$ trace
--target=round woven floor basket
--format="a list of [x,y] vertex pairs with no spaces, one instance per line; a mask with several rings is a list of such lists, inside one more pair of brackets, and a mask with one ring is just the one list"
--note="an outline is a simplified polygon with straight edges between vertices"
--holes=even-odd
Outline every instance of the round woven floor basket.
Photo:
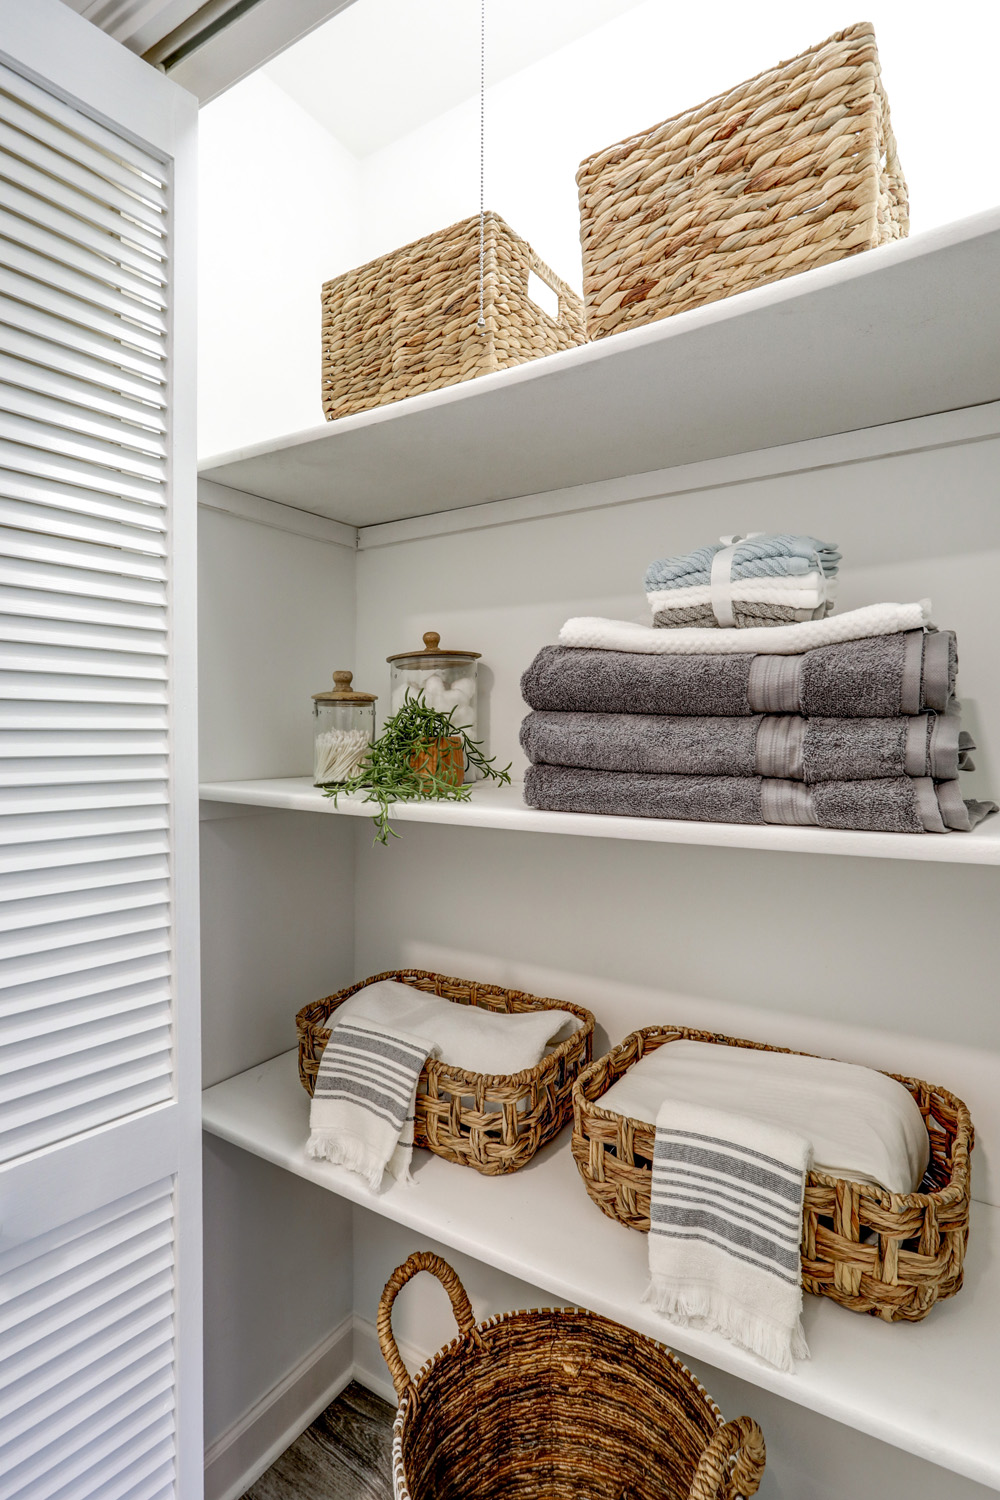
[[[765,1464],[764,1441],[758,1425],[746,1416],[726,1423],[715,1403],[686,1367],[661,1345],[602,1317],[575,1308],[510,1312],[477,1324],[467,1295],[455,1271],[436,1254],[421,1251],[396,1270],[385,1287],[379,1307],[378,1336],[400,1402],[393,1435],[394,1500],[736,1500],[756,1494]],[[391,1311],[399,1290],[422,1269],[432,1272],[446,1287],[460,1332],[411,1379],[402,1361],[391,1328]]]

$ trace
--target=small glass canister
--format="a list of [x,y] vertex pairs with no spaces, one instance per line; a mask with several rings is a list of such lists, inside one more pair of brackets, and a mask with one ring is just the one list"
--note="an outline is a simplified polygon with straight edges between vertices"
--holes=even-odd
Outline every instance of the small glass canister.
[[444,713],[454,712],[454,726],[465,731],[470,739],[477,740],[477,663],[481,653],[468,651],[440,649],[440,634],[429,631],[423,635],[424,649],[393,655],[387,658],[390,668],[391,713],[396,713],[403,705],[408,691],[413,695],[422,692],[427,706]]
[[313,695],[314,739],[314,784],[319,787],[335,786],[346,781],[356,773],[374,738],[376,696],[359,692],[352,688],[352,672],[339,670],[333,673],[334,689]]

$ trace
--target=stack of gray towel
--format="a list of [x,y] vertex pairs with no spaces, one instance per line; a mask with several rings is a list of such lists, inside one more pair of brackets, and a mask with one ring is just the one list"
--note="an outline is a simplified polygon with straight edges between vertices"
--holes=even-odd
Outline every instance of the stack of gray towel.
[[736,654],[673,655],[557,646],[544,647],[522,677],[522,693],[531,710],[521,727],[521,744],[530,762],[524,793],[527,805],[552,810],[752,824],[778,823],[890,832],[970,831],[996,804],[963,800],[958,783],[959,771],[971,768],[972,738],[961,730],[955,697],[958,652],[952,632],[914,630],[815,647],[798,655]]

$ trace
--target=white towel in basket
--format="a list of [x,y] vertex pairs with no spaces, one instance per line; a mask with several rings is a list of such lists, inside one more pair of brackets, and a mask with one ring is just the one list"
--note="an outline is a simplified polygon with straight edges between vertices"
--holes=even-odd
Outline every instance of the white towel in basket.
[[666,1100],[657,1114],[652,1181],[649,1259],[651,1282],[645,1298],[675,1323],[712,1330],[781,1370],[793,1370],[793,1359],[809,1356],[801,1322],[802,1298],[800,1249],[805,1184],[811,1156],[810,1142],[797,1133],[763,1121],[696,1104]]
[[310,1157],[329,1160],[363,1176],[374,1192],[380,1187],[385,1171],[399,1180],[408,1180],[413,1146],[414,1107],[418,1081],[427,1058],[436,1055],[437,1048],[425,1038],[358,1018],[335,1025],[321,1058],[310,1111],[310,1134],[306,1150]]

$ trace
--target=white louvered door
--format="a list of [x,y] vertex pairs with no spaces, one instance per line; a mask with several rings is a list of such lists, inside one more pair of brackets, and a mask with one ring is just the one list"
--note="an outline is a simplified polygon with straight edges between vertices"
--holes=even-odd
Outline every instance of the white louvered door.
[[0,1500],[197,1500],[201,1492],[197,918],[194,662],[193,219],[195,101],[55,0],[0,0]]

